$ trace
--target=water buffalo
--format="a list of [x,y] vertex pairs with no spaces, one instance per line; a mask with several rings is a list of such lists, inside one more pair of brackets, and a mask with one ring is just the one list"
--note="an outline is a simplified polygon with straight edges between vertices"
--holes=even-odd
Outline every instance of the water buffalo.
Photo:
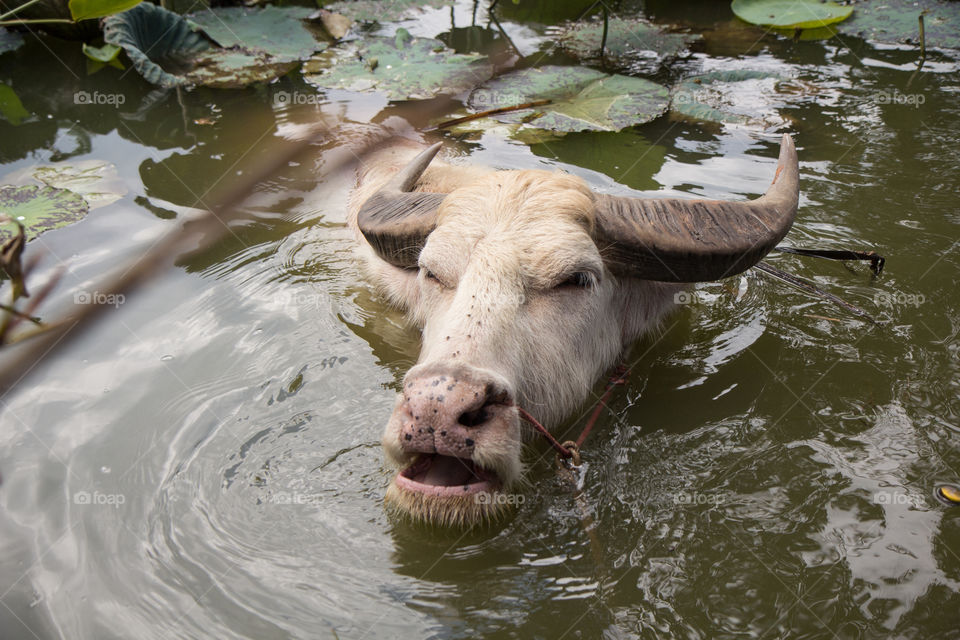
[[737,274],[756,264],[784,237],[793,222],[798,202],[798,159],[791,137],[784,135],[774,181],[764,196],[751,201],[634,198],[595,194],[580,177],[540,170],[497,170],[432,162],[441,144],[425,149],[401,143],[382,150],[362,165],[347,217],[363,248],[370,276],[390,302],[402,307],[423,333],[419,362],[407,373],[382,440],[388,460],[399,469],[385,497],[388,507],[430,524],[468,526],[497,517],[507,500],[497,499],[515,488],[523,475],[521,452],[525,429],[518,417],[518,405],[551,428],[583,402],[595,382],[641,334],[655,327],[674,306],[675,295],[687,283],[715,280]]

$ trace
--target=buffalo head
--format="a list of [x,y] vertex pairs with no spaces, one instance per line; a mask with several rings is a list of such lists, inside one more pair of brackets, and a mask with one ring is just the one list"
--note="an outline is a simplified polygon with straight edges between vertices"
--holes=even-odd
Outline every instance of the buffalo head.
[[593,384],[631,342],[663,319],[684,283],[715,280],[738,274],[757,263],[784,237],[793,222],[798,202],[798,162],[792,139],[784,135],[774,181],[764,196],[752,201],[633,198],[594,194],[579,177],[543,171],[478,171],[433,163],[439,143],[404,164],[380,172],[379,184],[363,184],[351,218],[369,247],[373,275],[391,300],[403,306],[422,331],[420,362],[408,372],[382,439],[388,458],[400,469],[385,497],[391,507],[428,523],[469,525],[495,517],[507,502],[497,498],[515,487],[523,476],[521,452],[524,435],[516,407],[521,406],[549,427],[557,423],[586,398]]

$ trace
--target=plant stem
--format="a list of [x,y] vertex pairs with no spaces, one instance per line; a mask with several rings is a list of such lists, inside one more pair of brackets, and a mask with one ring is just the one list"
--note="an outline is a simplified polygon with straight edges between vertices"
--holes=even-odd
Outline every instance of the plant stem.
[[27,0],[29,1],[1,15],[0,16],[0,22],[7,18],[32,5],[42,1],[43,0]]
[[68,19],[23,19],[21,20],[16,20],[0,21],[0,26],[5,26],[26,24],[47,23],[64,23],[75,24],[74,20]]

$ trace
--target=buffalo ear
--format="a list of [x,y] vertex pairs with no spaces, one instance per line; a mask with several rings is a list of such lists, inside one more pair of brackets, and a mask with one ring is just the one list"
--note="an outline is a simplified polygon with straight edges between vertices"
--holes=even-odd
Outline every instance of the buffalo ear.
[[413,188],[441,147],[440,142],[422,152],[380,189],[364,202],[358,213],[357,224],[364,237],[381,259],[395,266],[403,268],[413,268],[417,266],[419,254],[428,236],[435,227],[438,208],[447,194],[427,192],[414,192]]
[[791,227],[797,211],[799,196],[799,173],[797,153],[792,138],[785,134],[782,139],[778,165],[772,184],[763,197],[750,201],[738,202],[684,199],[646,199],[598,195],[595,239],[608,267],[616,275],[666,282],[694,282],[716,280],[741,273],[758,262],[779,243]]

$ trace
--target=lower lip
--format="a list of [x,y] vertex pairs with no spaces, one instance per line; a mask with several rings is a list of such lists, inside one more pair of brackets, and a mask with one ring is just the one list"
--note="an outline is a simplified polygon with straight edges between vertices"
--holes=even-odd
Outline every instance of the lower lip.
[[491,493],[497,488],[495,484],[489,480],[463,485],[442,486],[438,485],[427,485],[408,478],[401,472],[395,476],[394,481],[398,488],[415,493],[439,497],[451,497],[475,495],[481,493]]

